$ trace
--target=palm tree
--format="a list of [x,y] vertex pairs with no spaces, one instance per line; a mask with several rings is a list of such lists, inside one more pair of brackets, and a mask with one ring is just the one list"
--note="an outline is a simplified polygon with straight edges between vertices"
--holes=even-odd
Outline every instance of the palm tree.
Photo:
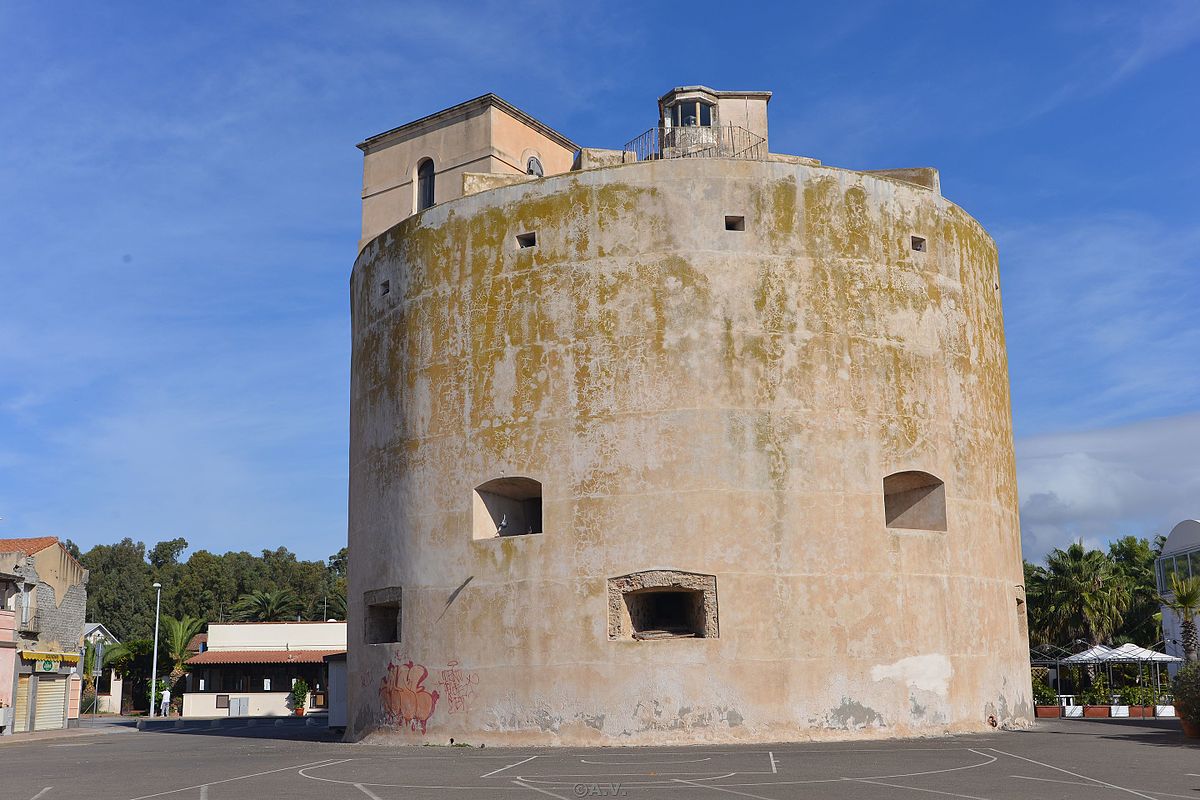
[[1065,550],[1057,549],[1049,554],[1044,568],[1034,568],[1027,573],[1027,594],[1031,605],[1036,603],[1034,616],[1047,640],[1068,641],[1083,639],[1094,645],[1109,639],[1120,625],[1130,601],[1129,587],[1107,554],[1098,550],[1086,550],[1080,542],[1075,542]]
[[1183,646],[1186,661],[1197,661],[1197,653],[1200,643],[1195,618],[1200,612],[1200,575],[1181,580],[1177,573],[1171,573],[1171,595],[1159,597],[1163,605],[1176,613],[1181,619],[1182,646]]
[[295,618],[302,604],[289,589],[279,589],[270,591],[255,591],[249,594],[242,595],[233,607],[233,619],[241,621],[281,621]]
[[314,597],[308,608],[306,615],[306,619],[324,621],[328,619],[344,620],[346,616],[346,598],[344,592],[335,589],[324,594]]
[[170,683],[173,687],[185,673],[184,663],[190,654],[188,646],[192,639],[204,629],[207,621],[184,614],[180,619],[165,615],[162,619],[162,638],[165,651],[172,664],[170,675]]

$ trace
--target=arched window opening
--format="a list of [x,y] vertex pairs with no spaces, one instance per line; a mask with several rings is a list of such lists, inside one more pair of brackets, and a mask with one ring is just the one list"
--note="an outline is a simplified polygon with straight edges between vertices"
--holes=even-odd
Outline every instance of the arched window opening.
[[890,528],[947,531],[945,489],[943,481],[928,473],[917,471],[907,471],[893,474],[884,478],[884,494],[886,526]]
[[433,206],[435,202],[435,166],[433,160],[427,158],[419,163],[417,173],[417,193],[418,199],[417,210],[420,211]]
[[537,156],[530,156],[527,161],[526,172],[529,175],[534,176],[539,178],[544,176],[544,169],[540,160]]
[[487,539],[500,537],[542,533],[542,486],[540,482],[526,477],[505,477],[487,481],[474,489],[472,524],[474,540]]

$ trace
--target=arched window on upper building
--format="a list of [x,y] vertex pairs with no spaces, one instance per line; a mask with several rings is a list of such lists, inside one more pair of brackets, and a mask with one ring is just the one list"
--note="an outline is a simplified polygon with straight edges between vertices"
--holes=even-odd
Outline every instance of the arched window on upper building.
[[527,165],[526,174],[540,178],[544,176],[544,170],[540,159],[536,156],[530,156],[527,161]]
[[433,206],[435,202],[435,166],[432,159],[426,158],[419,163],[417,173],[417,210],[420,211]]
[[891,528],[947,531],[945,488],[942,480],[928,473],[917,471],[906,471],[892,474],[884,478],[884,494],[886,526]]

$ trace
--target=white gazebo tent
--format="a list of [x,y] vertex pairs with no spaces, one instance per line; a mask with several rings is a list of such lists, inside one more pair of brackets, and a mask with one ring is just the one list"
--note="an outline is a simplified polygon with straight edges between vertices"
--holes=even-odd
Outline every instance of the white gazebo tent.
[[1060,663],[1073,666],[1094,665],[1107,665],[1109,685],[1112,686],[1112,664],[1152,664],[1154,668],[1156,694],[1161,694],[1161,676],[1160,669],[1163,664],[1180,663],[1182,659],[1163,653],[1144,648],[1132,643],[1128,643],[1116,648],[1111,648],[1104,645],[1096,645],[1084,651],[1062,659]]

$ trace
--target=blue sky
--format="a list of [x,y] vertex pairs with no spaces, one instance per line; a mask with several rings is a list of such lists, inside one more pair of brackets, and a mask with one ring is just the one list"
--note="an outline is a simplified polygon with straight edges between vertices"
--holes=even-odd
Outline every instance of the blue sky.
[[564,6],[560,3],[168,4],[5,4],[0,7],[0,506],[0,535],[61,535],[87,546],[128,535],[151,542],[175,536],[214,550],[288,546],[306,557],[325,557],[345,544],[349,276],[359,231],[360,154],[353,145],[367,136],[490,90],[588,146],[618,146],[653,124],[656,96],[679,83],[771,91],[771,149],[856,168],[932,165],[941,168],[943,192],[986,225],[999,242],[1016,426],[1026,556],[1035,557],[1078,536],[1098,545],[1119,534],[1164,532],[1184,516],[1200,516],[1200,174],[1200,4],[1193,2],[945,2],[690,4]]

